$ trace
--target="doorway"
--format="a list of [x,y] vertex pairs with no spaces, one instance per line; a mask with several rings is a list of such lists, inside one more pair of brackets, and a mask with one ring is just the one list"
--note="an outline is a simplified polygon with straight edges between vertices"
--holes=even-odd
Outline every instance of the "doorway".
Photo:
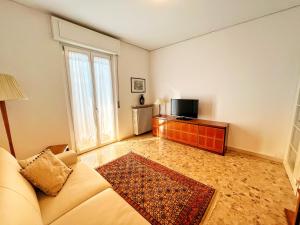
[[81,49],[74,48],[65,46],[65,57],[67,66],[68,76],[69,97],[71,106],[72,124],[75,147],[78,153],[85,152],[102,146],[106,144],[114,142],[117,138],[116,131],[116,102],[114,96],[114,87],[112,61],[112,55]]

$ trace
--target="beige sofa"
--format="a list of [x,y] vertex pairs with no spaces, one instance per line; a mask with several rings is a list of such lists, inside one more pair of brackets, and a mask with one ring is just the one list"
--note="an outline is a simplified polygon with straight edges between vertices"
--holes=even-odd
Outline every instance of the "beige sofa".
[[19,173],[20,167],[16,159],[9,154],[6,150],[0,148],[0,225],[7,225],[82,225],[139,225],[150,224],[146,220],[113,190],[108,182],[94,170],[82,163],[77,161],[76,154],[71,151],[60,154],[57,156],[69,166],[73,168],[73,172],[70,176],[62,189],[56,197],[49,197],[40,192],[35,190],[29,182]]

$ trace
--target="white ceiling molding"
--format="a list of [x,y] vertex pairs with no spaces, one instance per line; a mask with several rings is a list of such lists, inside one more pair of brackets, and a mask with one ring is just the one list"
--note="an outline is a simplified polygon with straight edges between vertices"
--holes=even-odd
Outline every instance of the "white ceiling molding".
[[277,13],[284,13],[284,11],[300,5],[300,0],[84,0],[14,0],[14,1],[26,6],[38,9],[92,29],[93,30],[116,37],[125,42],[130,43],[148,50],[153,50],[186,40],[211,33],[217,31]]
[[102,34],[86,28],[67,21],[53,16],[51,17],[52,31],[54,40],[60,41],[60,42],[69,44],[81,47],[113,54],[120,55],[120,41],[111,37]]

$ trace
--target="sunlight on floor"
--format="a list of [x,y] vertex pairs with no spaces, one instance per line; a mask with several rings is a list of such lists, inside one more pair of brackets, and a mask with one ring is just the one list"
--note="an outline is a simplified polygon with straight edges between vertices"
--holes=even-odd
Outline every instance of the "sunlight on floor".
[[296,199],[293,192],[282,164],[280,163],[233,151],[228,151],[224,157],[204,151],[195,148],[152,136],[151,134],[146,134],[115,143],[84,154],[80,156],[81,161],[85,163],[91,167],[96,168],[121,156],[126,154],[131,151],[157,162],[171,169],[215,188],[219,193],[216,207],[208,221],[208,225],[234,225],[252,224],[271,225],[287,225],[284,213],[284,208],[294,208]]

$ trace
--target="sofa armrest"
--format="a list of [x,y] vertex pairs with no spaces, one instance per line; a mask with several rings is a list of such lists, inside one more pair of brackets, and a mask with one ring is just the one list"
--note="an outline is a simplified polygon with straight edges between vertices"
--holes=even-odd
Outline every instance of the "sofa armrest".
[[61,153],[57,154],[56,157],[62,161],[68,166],[70,166],[74,164],[78,161],[77,159],[77,155],[75,151],[71,150],[69,151],[68,151]]

